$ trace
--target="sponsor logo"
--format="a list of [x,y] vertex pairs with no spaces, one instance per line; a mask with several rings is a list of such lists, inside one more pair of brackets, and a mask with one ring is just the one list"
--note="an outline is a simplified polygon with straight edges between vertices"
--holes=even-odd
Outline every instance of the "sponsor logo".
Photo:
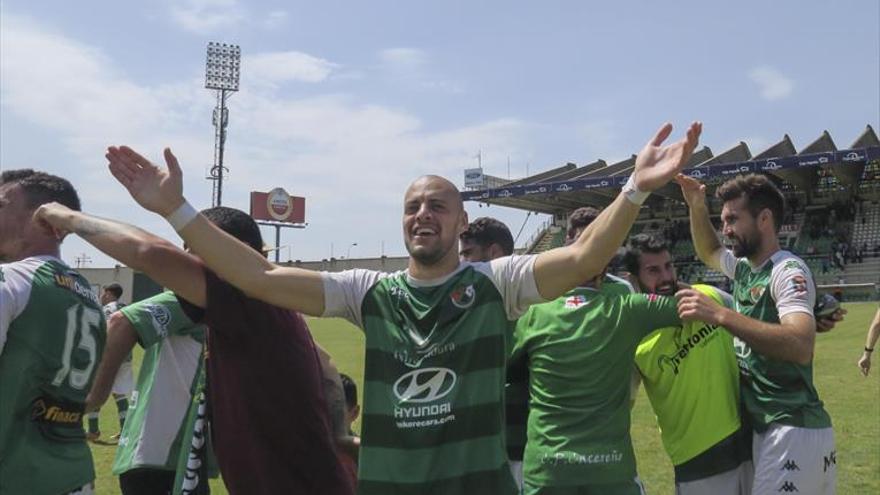
[[290,215],[293,209],[293,203],[289,194],[282,188],[273,188],[267,195],[266,204],[269,215],[274,219],[280,221],[285,221]]
[[836,465],[836,451],[831,451],[828,456],[823,456],[824,462],[823,472],[827,472],[829,468]]
[[796,260],[792,260],[785,261],[787,262],[783,265],[783,269],[787,270],[791,269],[798,270],[805,270],[804,266],[799,262]]
[[151,316],[154,329],[160,337],[166,336],[168,331],[167,329],[171,319],[171,315],[167,308],[161,305],[155,304],[146,304],[145,308]]
[[90,286],[84,285],[75,276],[55,273],[54,278],[56,285],[71,291],[95,304],[101,306],[97,296]]
[[788,459],[783,465],[781,469],[781,470],[788,471],[800,471],[799,467],[794,460]]
[[455,416],[452,411],[452,402],[437,402],[448,395],[455,387],[458,378],[455,372],[447,368],[434,367],[414,370],[401,376],[393,385],[393,392],[401,404],[407,404],[401,407],[394,406],[394,414],[397,427],[404,429],[438,426],[455,420]]
[[526,195],[537,194],[543,194],[549,191],[548,190],[547,188],[543,186],[542,186],[535,189],[525,189],[525,193]]
[[497,197],[502,198],[507,198],[513,196],[513,194],[510,190],[504,189],[497,194]]
[[740,359],[745,359],[749,357],[751,353],[751,349],[745,342],[741,340],[737,337],[734,337],[734,347],[736,356]]
[[677,348],[674,353],[667,355],[661,355],[658,359],[658,366],[662,372],[671,369],[674,375],[679,374],[680,367],[693,350],[699,347],[703,347],[717,335],[716,331],[719,326],[704,324],[697,332],[689,336],[683,341],[681,338],[682,327],[676,330],[674,338]]
[[799,492],[799,491],[793,483],[789,481],[786,481],[779,487],[778,492],[784,492],[788,493],[795,492]]
[[858,153],[854,152],[849,152],[851,153],[847,153],[843,158],[843,161],[860,161],[862,158]]
[[394,357],[410,368],[420,368],[425,359],[454,351],[456,347],[455,343],[449,343],[441,346],[435,343],[423,350],[417,350],[411,354],[408,350],[400,350],[394,352]]
[[610,185],[609,181],[606,180],[602,180],[599,184],[600,187],[606,187]]
[[401,402],[416,403],[432,402],[443,398],[453,390],[457,380],[457,376],[455,372],[447,368],[432,367],[414,370],[402,375],[393,385],[394,394]]
[[453,304],[457,307],[462,309],[466,309],[472,306],[475,300],[475,290],[472,284],[465,286],[458,286],[451,292],[450,297]]
[[483,174],[478,171],[474,171],[476,172],[466,172],[464,177],[468,180],[479,180],[481,179]]
[[817,161],[819,162],[817,163],[823,164],[828,163],[829,159],[828,158],[823,156],[824,157],[819,157]]
[[565,309],[576,309],[581,307],[588,303],[586,299],[583,295],[575,295],[570,297],[566,298],[564,305]]
[[701,170],[697,169],[689,171],[685,174],[691,177],[697,179],[703,178],[707,176],[707,174]]
[[544,465],[551,465],[555,466],[564,465],[612,464],[620,463],[624,457],[623,453],[613,449],[611,452],[605,452],[588,454],[584,454],[571,451],[552,452],[540,454],[540,463]]
[[568,192],[573,190],[573,188],[567,184],[563,184],[561,185],[556,187],[554,191],[561,192]]
[[767,161],[766,163],[761,166],[761,170],[766,171],[773,171],[778,170],[782,168],[782,166],[773,161]]
[[50,422],[65,426],[70,426],[81,425],[82,421],[82,412],[66,410],[56,405],[47,406],[46,402],[42,399],[38,399],[32,405],[31,416],[32,420],[43,422]]

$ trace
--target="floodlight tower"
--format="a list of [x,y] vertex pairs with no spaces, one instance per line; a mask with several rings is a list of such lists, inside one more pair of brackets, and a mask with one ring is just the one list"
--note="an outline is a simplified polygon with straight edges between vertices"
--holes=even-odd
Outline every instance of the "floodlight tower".
[[226,128],[228,124],[228,110],[226,106],[226,99],[239,89],[240,61],[240,46],[221,43],[209,42],[207,48],[206,71],[206,80],[205,87],[216,91],[216,106],[213,112],[213,123],[215,130],[214,162],[208,179],[213,181],[212,207],[221,206],[222,202],[222,192],[224,171],[223,160],[226,135]]

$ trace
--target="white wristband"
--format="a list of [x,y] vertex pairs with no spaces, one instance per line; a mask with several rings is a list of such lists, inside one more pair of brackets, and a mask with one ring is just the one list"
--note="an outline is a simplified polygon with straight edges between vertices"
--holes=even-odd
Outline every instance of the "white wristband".
[[650,192],[644,192],[639,190],[636,186],[633,173],[629,177],[622,190],[627,200],[636,205],[641,206],[651,194]]
[[177,232],[181,231],[184,228],[198,215],[198,212],[184,199],[184,203],[176,210],[165,218]]

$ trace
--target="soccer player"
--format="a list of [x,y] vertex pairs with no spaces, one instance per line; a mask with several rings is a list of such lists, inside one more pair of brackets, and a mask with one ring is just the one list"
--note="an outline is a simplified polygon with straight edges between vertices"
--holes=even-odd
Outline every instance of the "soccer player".
[[[351,495],[353,489],[338,460],[332,426],[323,388],[322,360],[301,315],[248,297],[205,268],[200,259],[151,234],[126,224],[94,217],[54,204],[41,206],[35,216],[60,230],[74,232],[107,254],[148,275],[173,291],[190,321],[207,325],[207,391],[213,444],[224,483],[231,494],[317,493],[331,495]],[[200,218],[241,242],[242,246],[261,258],[262,238],[257,224],[245,212],[218,206],[205,211]],[[184,493],[190,492],[201,460],[195,459],[186,465],[185,476],[177,476],[186,484]],[[186,433],[194,435],[190,445],[198,451],[205,433],[193,430],[204,426],[204,418],[197,417]],[[265,390],[286,390],[283,394],[266,397]],[[205,407],[200,404],[197,412],[203,415]]]
[[[739,379],[732,335],[723,328],[697,321],[669,328],[658,328],[642,339],[636,351],[635,362],[660,428],[663,445],[674,466],[676,493],[680,495],[747,495],[751,490],[752,471],[750,430],[744,427],[739,414]],[[686,287],[678,282],[672,256],[665,241],[656,235],[640,234],[632,237],[622,260],[637,289],[643,293],[673,296],[678,289]],[[702,292],[719,304],[732,308],[732,299],[725,293],[708,285],[694,285],[693,289]]]
[[[528,436],[524,462],[524,495],[576,495],[580,494],[641,495],[643,488],[637,476],[635,459],[630,434],[630,387],[636,346],[652,329],[680,323],[674,298],[632,293],[630,284],[611,279],[601,273],[553,301],[532,307],[518,322],[512,359],[526,358],[529,370],[529,396]],[[599,211],[594,208],[578,208],[569,218],[568,239],[573,239],[599,216]]]
[[[523,482],[522,463],[526,440],[526,423],[528,412],[528,371],[525,359],[519,359],[518,361],[508,360],[504,387],[505,399],[505,417],[506,425],[505,438],[509,463],[517,487],[521,490]],[[459,237],[459,254],[462,262],[486,262],[513,254],[514,242],[512,235],[504,223],[491,217],[479,217],[469,224],[467,229]],[[510,339],[510,352],[514,340]],[[515,328],[515,323],[511,322],[511,329]]]
[[880,336],[880,309],[878,309],[869,328],[863,353],[858,362],[858,365],[862,374],[867,377],[869,373],[871,365],[871,354],[873,353],[875,344]]
[[732,251],[722,247],[709,217],[704,186],[692,178],[679,176],[678,181],[690,210],[691,231],[697,254],[704,263],[733,279],[735,310],[725,308],[701,292],[688,289],[677,292],[682,320],[699,320],[728,329],[735,337],[735,347],[741,375],[741,395],[745,411],[753,428],[754,494],[793,492],[822,495],[835,493],[836,480],[836,454],[830,417],[824,408],[813,383],[812,366],[816,328],[813,310],[816,297],[813,278],[806,264],[799,258],[780,248],[777,235],[784,217],[784,198],[780,190],[766,176],[751,174],[730,179],[717,189],[716,195],[723,203],[721,215],[722,233],[732,244]]
[[[129,407],[129,397],[134,389],[132,365],[132,357],[130,352],[121,364],[115,377],[112,390],[113,396],[116,404],[120,429],[120,434],[111,436],[111,440],[118,439],[122,431]],[[103,287],[100,299],[103,309],[105,319],[109,320],[112,314],[124,306],[120,301],[124,289],[116,282]],[[99,410],[87,412],[88,426],[87,439],[91,441],[97,440],[100,436],[99,423]]]
[[59,202],[74,210],[81,208],[78,194],[66,179],[29,169],[6,170],[0,174],[0,322],[0,493],[42,495],[76,494],[85,495],[93,493],[94,467],[82,424],[85,400],[104,347],[106,331],[100,303],[87,280],[59,259],[60,246],[65,234],[44,224],[31,222],[34,211],[44,203]]
[[188,410],[202,370],[201,356],[205,337],[205,327],[196,324],[186,315],[173,292],[167,291],[113,312],[108,321],[107,345],[93,386],[88,398],[89,406],[96,407],[104,402],[110,393],[111,387],[136,343],[144,347],[144,354],[132,400],[131,413],[123,428],[112,469],[114,475],[118,475],[121,491],[125,495],[171,494],[182,444],[188,446],[183,434]]
[[600,217],[571,245],[534,256],[506,257],[480,264],[459,263],[457,239],[468,223],[459,191],[448,180],[435,176],[423,176],[408,186],[403,203],[403,235],[410,257],[407,271],[392,274],[360,270],[324,273],[274,265],[214,228],[187,203],[182,193],[182,172],[170,150],[166,150],[167,169],[160,169],[127,147],[108,149],[111,172],[143,207],[165,216],[185,241],[218,274],[253,297],[314,316],[342,316],[364,329],[366,337],[365,394],[358,490],[361,495],[428,492],[438,494],[477,493],[510,494],[517,492],[506,461],[503,428],[503,387],[505,372],[508,322],[520,316],[530,304],[556,297],[575,285],[600,273],[624,238],[648,192],[661,186],[683,167],[697,142],[702,125],[694,122],[683,139],[666,147],[661,145],[671,132],[671,125],[665,124],[639,154],[630,182]]

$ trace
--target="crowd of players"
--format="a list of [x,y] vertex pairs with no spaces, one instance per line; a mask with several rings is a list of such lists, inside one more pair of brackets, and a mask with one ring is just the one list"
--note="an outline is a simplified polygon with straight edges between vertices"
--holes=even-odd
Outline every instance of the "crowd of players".
[[[270,264],[263,255],[259,228],[247,214],[224,206],[196,212],[183,197],[181,169],[170,149],[165,151],[166,167],[157,167],[128,147],[110,147],[107,156],[112,174],[141,206],[166,218],[184,241],[187,251],[132,225],[82,214],[75,190],[67,180],[30,170],[5,171],[0,179],[0,455],[0,494],[92,494],[95,474],[82,420],[106,402],[135,345],[144,347],[144,357],[124,420],[113,468],[123,494],[208,494],[208,479],[220,473],[230,493],[389,494],[642,494],[630,437],[630,411],[636,386],[644,385],[674,469],[677,494],[835,494],[836,454],[831,421],[812,382],[814,335],[843,318],[843,310],[817,311],[814,281],[805,262],[780,248],[776,234],[784,217],[784,196],[764,175],[737,177],[720,186],[722,234],[731,241],[732,251],[721,246],[709,218],[703,185],[679,174],[697,143],[702,125],[694,122],[680,141],[664,145],[672,126],[664,125],[638,155],[634,172],[618,197],[602,211],[586,207],[571,214],[566,246],[535,255],[513,255],[513,239],[504,224],[484,217],[469,224],[457,188],[443,177],[424,176],[411,183],[404,196],[403,234],[410,257],[408,270],[394,274],[361,270],[321,273]],[[706,285],[688,286],[677,279],[667,243],[656,235],[626,236],[648,194],[675,178],[689,207],[693,241],[700,260],[734,280],[732,295]],[[168,291],[110,312],[106,318],[89,282],[59,259],[60,242],[73,232],[112,257],[147,274]],[[363,404],[358,404],[355,382],[339,374],[330,356],[314,342],[302,315],[346,318],[366,335]],[[605,269],[623,244],[629,281],[607,274]],[[880,328],[880,311],[859,364],[866,375]],[[362,439],[350,426],[361,413]]]

